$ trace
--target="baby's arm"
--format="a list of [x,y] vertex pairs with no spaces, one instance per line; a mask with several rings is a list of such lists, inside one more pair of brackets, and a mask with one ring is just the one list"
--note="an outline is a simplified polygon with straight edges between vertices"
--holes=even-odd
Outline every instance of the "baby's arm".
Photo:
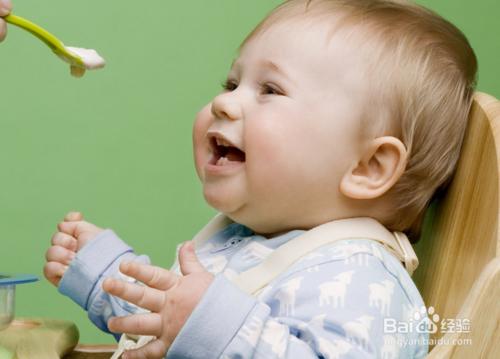
[[[103,281],[106,277],[125,278],[118,270],[119,263],[123,260],[150,263],[148,256],[137,256],[131,248],[118,238],[113,231],[102,229],[82,220],[81,215],[73,213],[67,215],[64,222],[58,225],[58,231],[52,238],[52,246],[47,252],[47,262],[44,269],[44,273],[48,280],[56,286],[61,293],[69,297],[87,311],[89,317],[94,324],[102,330],[108,332],[107,321],[112,316],[119,316],[133,314],[142,310],[118,298],[112,297],[103,291],[101,287]],[[113,334],[118,340],[119,334]]]

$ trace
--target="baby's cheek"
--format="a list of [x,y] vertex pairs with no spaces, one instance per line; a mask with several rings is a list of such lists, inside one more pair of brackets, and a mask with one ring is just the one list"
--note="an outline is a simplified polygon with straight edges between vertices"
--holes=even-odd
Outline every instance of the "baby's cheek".
[[203,169],[204,165],[208,162],[209,158],[207,151],[203,149],[203,145],[198,143],[194,142],[193,151],[194,163],[197,174],[201,181],[202,179],[203,181]]
[[285,149],[265,141],[262,142],[247,152],[246,161],[247,174],[251,191],[259,195],[263,199],[268,198],[272,195],[277,194],[283,190],[283,186],[287,186],[292,179],[295,172],[294,165],[291,161]]
[[206,135],[208,129],[212,122],[212,119],[210,109],[210,105],[206,105],[197,115],[193,124],[192,135],[193,147],[193,151],[196,170],[201,180],[203,173],[203,167],[209,158],[209,150],[208,141]]
[[252,126],[247,127],[245,132],[245,142],[247,155],[246,157],[249,164],[259,168],[262,176],[273,176],[278,174],[282,167],[286,167],[290,163],[293,149],[293,140],[290,136],[290,128],[284,128],[278,119],[269,118],[265,121],[255,121]]

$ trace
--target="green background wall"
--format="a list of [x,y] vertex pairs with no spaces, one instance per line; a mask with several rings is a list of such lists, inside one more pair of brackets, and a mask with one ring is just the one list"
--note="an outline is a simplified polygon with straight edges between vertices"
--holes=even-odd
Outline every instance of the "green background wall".
[[[126,2],[89,0],[84,3],[64,0],[40,1],[18,1],[14,3],[16,13],[42,25],[58,36],[68,45],[95,48],[105,57],[108,63],[105,70],[88,73],[82,80],[69,77],[69,69],[38,40],[16,28],[10,26],[8,38],[0,47],[0,163],[1,169],[0,210],[0,272],[37,273],[42,280],[38,283],[17,287],[17,316],[37,316],[70,319],[77,323],[81,333],[81,341],[87,343],[111,343],[114,339],[93,327],[82,310],[55,290],[43,277],[44,255],[57,224],[68,210],[79,209],[89,220],[101,226],[113,228],[139,252],[148,254],[155,264],[168,267],[172,264],[175,244],[188,239],[216,212],[205,204],[192,162],[191,127],[196,112],[218,92],[241,40],[265,14],[281,1],[275,0],[212,0]],[[500,3],[495,0],[466,1],[462,0],[420,1],[456,24],[468,37],[479,58],[479,89],[500,98],[500,57],[499,26],[496,14],[500,13]]]

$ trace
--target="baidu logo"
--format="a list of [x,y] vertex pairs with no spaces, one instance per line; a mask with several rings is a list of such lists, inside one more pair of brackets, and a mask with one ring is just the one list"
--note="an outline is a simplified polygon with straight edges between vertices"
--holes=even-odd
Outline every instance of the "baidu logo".
[[423,306],[419,309],[414,311],[407,321],[399,321],[393,318],[384,318],[384,341],[385,345],[395,345],[399,347],[417,344],[415,343],[433,345],[441,344],[450,345],[472,345],[472,338],[465,336],[458,336],[434,338],[423,336],[423,342],[420,335],[416,338],[407,334],[413,333],[422,334],[434,334],[439,331],[441,334],[452,333],[471,333],[471,327],[470,319],[462,318],[452,319],[442,318],[435,312],[435,308],[431,306],[427,308]]
[[427,308],[423,305],[421,308],[415,311],[408,321],[399,321],[393,318],[384,318],[384,333],[394,334],[395,333],[424,333],[433,334],[439,331],[442,333],[469,333],[471,329],[471,324],[469,319],[464,319],[460,318],[456,319],[441,318],[435,311],[435,308],[431,306]]
[[[417,338],[407,335],[411,333],[426,334],[434,334],[439,331],[441,334],[452,333],[471,333],[471,327],[470,319],[465,319],[461,318],[455,319],[441,318],[436,312],[433,306],[428,308],[423,306],[412,314],[407,321],[399,321],[393,318],[384,318],[384,341],[388,341],[388,345],[396,343],[400,347],[413,344],[417,341],[421,343],[422,338]],[[440,338],[424,338],[424,343],[431,345],[443,344],[464,345],[472,345],[472,339],[465,337],[449,337],[443,336]]]

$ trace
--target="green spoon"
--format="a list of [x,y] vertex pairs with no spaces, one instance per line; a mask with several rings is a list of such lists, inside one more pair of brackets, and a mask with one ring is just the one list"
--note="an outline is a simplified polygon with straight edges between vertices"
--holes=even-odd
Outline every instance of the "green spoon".
[[37,25],[21,17],[11,14],[3,17],[5,21],[11,24],[19,27],[29,32],[44,42],[48,46],[50,47],[55,54],[73,66],[84,69],[85,67],[83,60],[79,57],[69,52],[61,41],[53,35],[44,29]]

